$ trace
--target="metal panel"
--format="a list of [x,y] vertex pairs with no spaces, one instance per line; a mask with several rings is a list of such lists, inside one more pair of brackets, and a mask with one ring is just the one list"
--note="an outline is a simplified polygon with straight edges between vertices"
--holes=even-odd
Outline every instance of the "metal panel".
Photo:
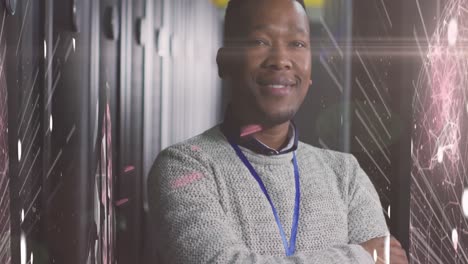
[[[94,244],[96,233],[94,205],[95,173],[99,158],[102,134],[96,132],[103,128],[105,103],[96,103],[104,98],[99,92],[99,48],[98,35],[100,27],[98,2],[68,0],[64,1],[45,0],[41,1],[18,1],[15,16],[8,16],[2,23],[2,36],[6,37],[7,48],[6,69],[7,73],[9,128],[9,157],[18,157],[9,161],[11,203],[12,263],[38,262],[43,263],[79,263],[94,262]],[[104,243],[106,248],[114,246],[108,238]],[[104,252],[103,246],[96,251]],[[108,205],[113,196],[107,198]],[[101,116],[99,120],[94,117]]]
[[42,161],[43,151],[41,147],[44,126],[41,118],[43,93],[44,57],[44,29],[40,26],[44,24],[44,11],[42,3],[37,1],[23,1],[16,3],[15,16],[6,15],[2,5],[3,16],[1,37],[6,39],[6,49],[2,50],[2,56],[6,56],[4,67],[8,96],[8,125],[9,157],[15,157],[9,159],[10,190],[11,242],[11,259],[12,263],[26,262],[32,258],[44,259],[41,255],[41,246],[38,242],[42,232],[39,222],[41,206],[42,183],[41,176],[43,168]]
[[145,10],[145,0],[123,0],[121,4],[121,14],[122,41],[120,47],[120,92],[118,98],[118,159],[118,177],[116,193],[117,199],[128,202],[116,209],[118,226],[117,233],[117,258],[120,263],[140,263],[142,248],[142,210],[143,150],[143,115],[144,103],[143,99],[145,79],[145,48],[146,42],[143,38],[147,37]]
[[221,23],[218,11],[209,1],[189,1],[175,0],[173,1],[164,1],[163,22],[160,36],[160,44],[164,47],[159,47],[158,52],[162,55],[163,59],[161,106],[161,147],[164,148],[200,133],[217,123],[223,115],[220,113],[222,92],[219,79],[217,78],[216,55],[217,50],[221,45]]
[[4,8],[0,13],[1,28],[0,39],[0,263],[9,264],[11,263],[11,248],[10,207],[10,192],[9,188],[10,184],[9,171],[9,164],[8,135],[8,95],[6,79],[5,63],[6,57],[6,40],[3,34],[4,27],[7,14]]
[[94,142],[91,131],[93,126],[90,121],[89,112],[97,99],[92,96],[92,91],[96,89],[96,77],[92,74],[97,71],[97,65],[92,59],[94,48],[93,44],[96,37],[92,35],[92,23],[96,15],[94,1],[51,1],[52,6],[47,11],[47,16],[50,20],[46,32],[47,55],[46,82],[47,86],[44,97],[44,110],[43,119],[45,124],[44,147],[46,151],[43,160],[45,172],[43,176],[44,188],[43,203],[45,207],[43,223],[45,228],[43,236],[47,238],[48,254],[48,261],[59,263],[87,263],[90,243],[93,237],[94,224],[92,212],[93,207],[94,172],[92,162],[97,153],[93,150]]

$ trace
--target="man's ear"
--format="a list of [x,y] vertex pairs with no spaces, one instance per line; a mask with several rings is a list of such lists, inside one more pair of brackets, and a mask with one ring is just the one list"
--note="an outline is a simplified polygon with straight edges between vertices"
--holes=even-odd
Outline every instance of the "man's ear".
[[223,47],[218,50],[216,60],[218,67],[218,74],[221,79],[224,79],[226,75],[228,62],[228,58],[227,51],[225,47]]

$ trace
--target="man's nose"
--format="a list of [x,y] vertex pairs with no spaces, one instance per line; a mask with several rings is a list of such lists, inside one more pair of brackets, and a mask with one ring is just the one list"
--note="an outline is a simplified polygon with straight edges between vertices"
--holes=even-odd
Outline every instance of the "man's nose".
[[274,70],[290,70],[292,67],[292,62],[287,50],[285,47],[272,47],[270,51],[268,56],[264,63],[264,67]]

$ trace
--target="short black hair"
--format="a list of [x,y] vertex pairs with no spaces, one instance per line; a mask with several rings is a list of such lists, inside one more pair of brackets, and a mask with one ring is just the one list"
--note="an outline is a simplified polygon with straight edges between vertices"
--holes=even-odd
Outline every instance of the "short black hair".
[[[245,22],[246,18],[244,17],[244,13],[242,13],[242,5],[250,1],[256,1],[254,0],[230,0],[227,5],[225,16],[223,38],[224,36],[224,45],[226,46],[230,45],[235,38],[239,36],[240,32],[241,22]],[[305,5],[304,0],[293,0],[297,2],[306,10],[306,6]]]

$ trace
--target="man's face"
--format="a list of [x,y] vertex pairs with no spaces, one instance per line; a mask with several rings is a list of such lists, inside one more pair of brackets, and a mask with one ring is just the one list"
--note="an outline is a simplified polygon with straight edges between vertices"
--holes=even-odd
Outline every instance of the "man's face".
[[247,13],[247,20],[244,24],[245,29],[241,35],[241,45],[234,48],[235,58],[230,66],[227,79],[232,89],[232,99],[231,103],[236,115],[244,121],[258,123],[268,126],[281,124],[292,119],[302,103],[311,83],[311,60],[309,24],[307,16],[302,6],[294,0],[255,0],[245,4],[242,11]]

